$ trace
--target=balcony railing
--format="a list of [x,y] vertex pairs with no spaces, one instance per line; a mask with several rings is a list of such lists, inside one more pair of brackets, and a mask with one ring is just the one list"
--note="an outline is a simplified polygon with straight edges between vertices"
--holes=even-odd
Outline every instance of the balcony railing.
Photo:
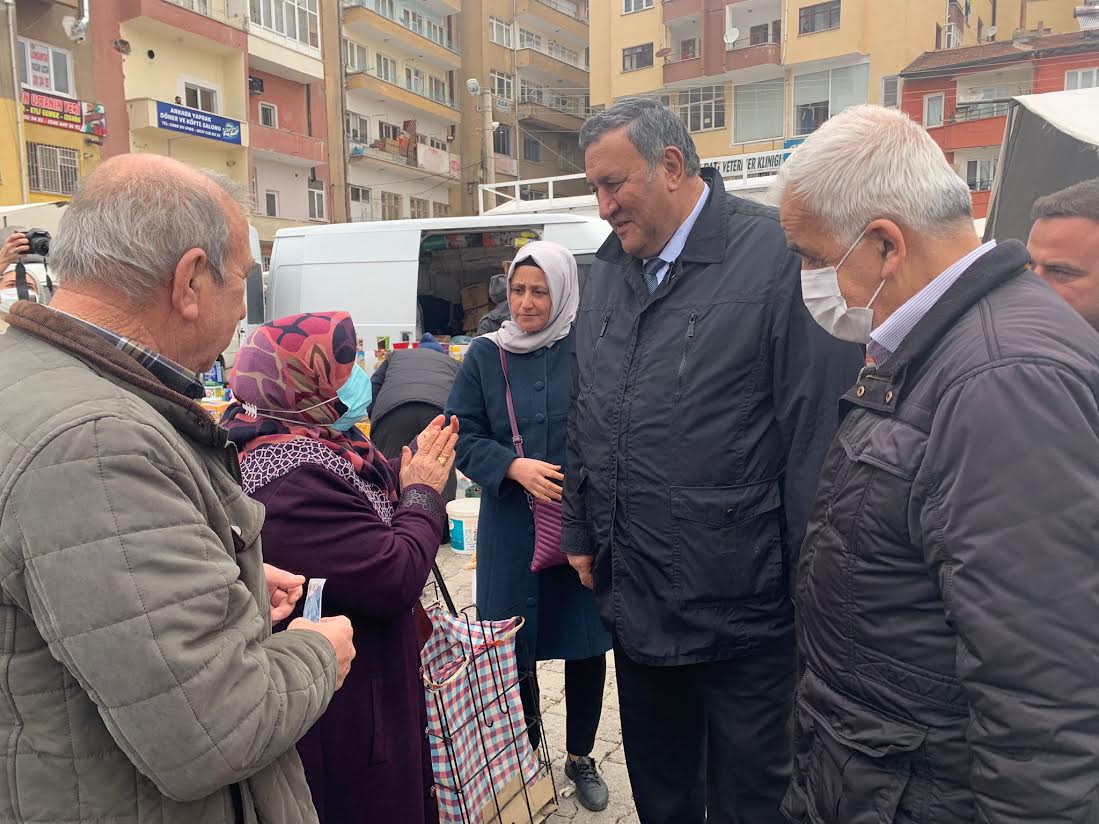
[[731,44],[726,44],[726,51],[736,51],[757,46],[772,45],[779,45],[769,37],[765,39],[742,38]]
[[229,25],[239,28],[242,26],[242,19],[230,17],[226,0],[165,0],[169,3]]
[[528,44],[519,46],[520,51],[527,50],[540,53],[560,62],[585,72],[589,71],[589,66],[584,64],[582,56],[578,54],[575,58],[552,46]]
[[559,95],[552,94],[549,90],[528,90],[520,92],[519,104],[528,103],[540,105],[560,112],[586,119],[592,113],[589,101],[583,96]]
[[959,90],[955,113],[950,122],[967,122],[1004,116],[1009,112],[1012,97],[1031,94],[1031,85],[1025,84],[963,89]]
[[683,62],[701,57],[699,50],[694,49],[692,50],[670,54],[665,57],[665,64],[671,64]]
[[455,155],[441,150],[433,150],[435,157],[441,162],[433,164],[426,161],[429,147],[422,145],[418,147],[416,162],[412,162],[406,155],[390,151],[375,144],[378,142],[385,143],[385,141],[378,141],[374,143],[366,143],[359,140],[351,139],[348,143],[348,155],[350,159],[365,157],[371,157],[401,165],[421,169],[444,176],[453,174]]
[[388,12],[385,4],[376,0],[344,0],[343,4],[344,8],[359,7],[367,9],[400,25],[408,31],[456,54],[460,54],[457,44],[444,38],[441,34],[437,37],[425,31],[421,31],[412,27],[409,21]]
[[563,14],[586,24],[589,22],[588,14],[579,12],[578,3],[565,3],[558,0],[536,0],[541,4],[549,7]]
[[404,83],[379,76],[375,70],[347,66],[345,70],[348,76],[364,75],[378,79],[386,83],[426,99],[453,109],[457,111],[460,110],[455,100],[444,95],[436,95],[428,91],[409,87]]

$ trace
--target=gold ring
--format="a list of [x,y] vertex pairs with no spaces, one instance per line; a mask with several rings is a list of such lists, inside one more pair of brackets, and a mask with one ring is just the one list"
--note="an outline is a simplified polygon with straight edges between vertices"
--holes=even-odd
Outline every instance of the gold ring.
[[436,460],[440,463],[438,464],[445,466],[449,459],[443,456],[439,456]]

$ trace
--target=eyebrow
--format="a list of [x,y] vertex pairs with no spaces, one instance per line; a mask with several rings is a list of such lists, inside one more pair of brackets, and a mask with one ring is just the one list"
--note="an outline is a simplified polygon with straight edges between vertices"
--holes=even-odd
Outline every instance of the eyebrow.
[[813,258],[813,254],[801,248],[795,243],[788,243],[788,249],[793,253],[801,256],[804,258]]
[[1045,269],[1054,269],[1081,276],[1087,275],[1086,271],[1074,265],[1067,262],[1054,260],[1046,262],[1040,265]]

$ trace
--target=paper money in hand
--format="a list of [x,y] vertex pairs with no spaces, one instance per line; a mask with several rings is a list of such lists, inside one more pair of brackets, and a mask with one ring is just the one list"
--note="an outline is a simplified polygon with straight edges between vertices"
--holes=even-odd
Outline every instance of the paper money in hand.
[[309,580],[306,600],[303,609],[303,617],[307,620],[314,622],[319,622],[322,614],[322,598],[323,588],[326,582],[326,578],[314,578]]

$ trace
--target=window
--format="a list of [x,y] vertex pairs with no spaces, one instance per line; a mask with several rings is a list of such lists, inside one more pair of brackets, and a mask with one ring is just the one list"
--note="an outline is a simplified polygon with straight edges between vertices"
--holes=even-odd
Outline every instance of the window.
[[184,102],[188,108],[196,109],[210,113],[217,113],[217,98],[215,90],[197,85],[192,83],[185,83],[184,86],[185,93]]
[[451,208],[449,203],[434,202],[433,207],[435,217],[446,217],[451,215]]
[[691,38],[680,42],[679,53],[679,60],[685,60],[694,59],[698,57],[698,38]]
[[406,88],[420,95],[425,95],[424,75],[421,70],[410,67],[406,67],[405,72],[405,82]]
[[652,8],[654,4],[654,0],[623,0],[623,14],[627,14]]
[[733,95],[734,117],[733,130],[735,143],[745,143],[771,139],[782,138],[784,133],[785,97],[785,83],[783,79],[776,79],[748,85],[735,85]]
[[513,44],[513,29],[511,23],[495,17],[489,17],[489,29],[490,41],[510,49]]
[[399,126],[383,121],[379,121],[379,138],[383,140],[394,141],[398,140],[402,131]]
[[840,0],[829,0],[831,1],[802,8],[799,14],[799,35],[803,35],[823,31],[840,28]]
[[428,76],[428,86],[429,96],[436,101],[444,103],[449,103],[449,98],[447,92],[447,88],[445,80],[432,76]]
[[679,92],[678,95],[668,95],[663,98],[666,105],[673,109],[687,126],[688,130],[694,132],[720,128],[724,128],[726,123],[724,87],[720,85],[700,87]]
[[529,102],[542,103],[544,99],[544,90],[541,86],[524,79],[520,79],[520,102]]
[[443,151],[447,151],[449,147],[446,141],[442,139],[434,137],[429,137],[428,143],[432,148]]
[[541,145],[537,139],[531,136],[524,136],[523,159],[532,162],[541,162]]
[[279,192],[268,189],[265,193],[265,215],[272,217],[278,217],[279,207]]
[[760,45],[770,42],[770,23],[762,23],[764,24],[755,25],[750,28],[749,37],[750,45]]
[[1066,72],[1065,90],[1070,90],[1086,88],[1093,88],[1099,85],[1099,68],[1087,69],[1075,70]]
[[423,16],[406,8],[403,10],[401,22],[404,26],[414,32],[422,35],[424,32],[424,20]]
[[843,111],[851,106],[868,102],[869,65],[864,63],[844,68],[795,76],[793,83],[794,136],[804,136],[813,132],[830,117]]
[[346,68],[350,71],[366,71],[369,67],[366,47],[360,44],[344,39],[345,57],[345,62]]
[[529,48],[537,50],[542,50],[543,46],[542,38],[540,34],[536,33],[520,28],[519,31],[519,48]]
[[430,201],[415,197],[410,197],[409,201],[410,205],[410,217],[413,219],[425,219],[430,217]]
[[974,160],[968,161],[966,179],[970,190],[977,192],[990,191],[995,174],[997,161],[991,158],[990,160]]
[[261,125],[272,128],[278,128],[278,119],[277,108],[275,105],[267,103],[259,103],[259,120]]
[[569,48],[555,42],[551,42],[549,48],[549,53],[552,57],[575,66],[580,67],[580,55],[578,51]]
[[948,22],[945,28],[945,47],[948,49],[963,47],[964,43],[963,31],[961,27],[956,26],[954,23]]
[[372,220],[371,190],[368,188],[353,185],[349,186],[351,205],[351,221],[368,221]]
[[309,46],[319,49],[319,31],[318,0],[250,0],[250,16],[252,23]]
[[653,44],[650,43],[642,45],[622,49],[622,71],[625,72],[633,71],[653,66]]
[[312,220],[325,220],[325,185],[323,181],[315,180],[310,180],[308,184],[309,212],[309,218]]
[[1010,108],[1009,98],[1018,93],[1013,86],[1002,85],[968,89],[965,93],[959,88],[958,102],[954,117],[954,121],[966,121],[1003,116],[1009,112]]
[[490,74],[490,80],[492,92],[495,96],[511,100],[513,93],[513,79],[512,75],[493,71]]
[[944,121],[944,102],[945,98],[943,94],[925,96],[924,101],[924,113],[923,122],[926,128],[930,128],[942,126]]
[[261,265],[262,271],[266,272],[270,270],[271,259],[270,255],[261,255]]
[[79,176],[79,158],[76,150],[47,144],[27,143],[29,187],[32,191],[52,194],[71,195],[75,193]]
[[75,96],[72,80],[73,78],[71,52],[44,44],[20,38],[18,42],[17,58],[19,75],[22,85],[37,91],[52,93],[70,97]]
[[942,26],[936,23],[935,30],[935,50],[939,50],[942,48],[943,32]]
[[397,62],[391,58],[378,54],[376,57],[376,65],[377,75],[380,79],[393,84],[397,84]]
[[401,195],[395,193],[382,191],[381,195],[382,215],[382,220],[396,220],[401,219]]
[[425,36],[432,41],[449,48],[443,26],[429,19],[426,19],[425,30]]
[[395,7],[395,0],[373,0],[374,10],[381,15],[393,20],[396,20]]
[[501,125],[493,132],[493,140],[494,152],[497,154],[512,157],[514,156],[513,134],[513,130],[511,126]]
[[900,77],[896,76],[891,76],[882,78],[881,104],[883,107],[894,108],[899,108]]
[[781,20],[774,20],[771,24],[771,42],[777,44],[781,43]]
[[347,112],[346,119],[346,126],[349,139],[356,142],[367,142],[369,138],[369,123],[367,118],[354,112]]

